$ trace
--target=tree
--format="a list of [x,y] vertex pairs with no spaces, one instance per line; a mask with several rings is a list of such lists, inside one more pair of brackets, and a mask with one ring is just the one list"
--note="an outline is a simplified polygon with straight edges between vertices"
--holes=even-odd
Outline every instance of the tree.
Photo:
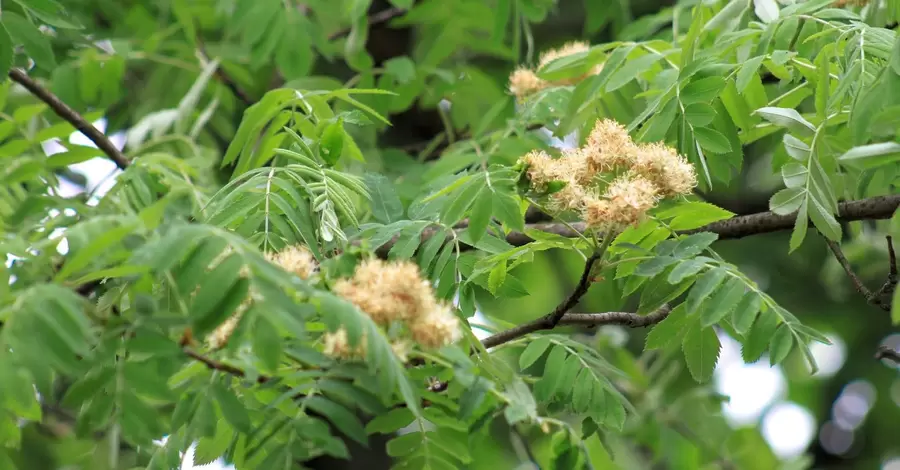
[[[897,264],[890,236],[900,234],[900,40],[894,30],[900,13],[898,1],[687,0],[661,7],[650,2],[426,0],[303,2],[267,0],[141,2],[13,0],[0,15],[0,69],[10,78],[2,86],[2,247],[8,255],[0,297],[0,441],[0,468],[179,468],[183,452],[195,443],[195,464],[223,458],[238,469],[341,468],[341,460],[405,468],[511,468],[528,460],[540,468],[824,468],[832,463],[818,452],[779,462],[756,427],[731,428],[720,413],[723,398],[710,383],[725,336],[740,342],[743,361],[782,365],[795,377],[806,377],[818,367],[810,347],[852,320],[808,315],[821,301],[786,293],[805,276],[767,287],[735,260],[755,259],[776,281],[793,259],[815,276],[825,249],[846,275],[832,285],[856,289],[871,328],[858,348],[872,374],[887,374],[900,363],[900,352],[880,340],[900,319]],[[120,169],[109,192],[93,195],[77,165],[100,158]],[[856,457],[858,465],[877,463],[894,444],[881,442]],[[617,343],[596,330],[609,324],[627,327],[629,340]],[[574,41],[573,21],[581,22],[586,41]],[[767,207],[755,207],[753,192],[765,194]],[[67,140],[77,129],[92,145]],[[471,322],[476,313],[492,320],[488,327]],[[125,146],[110,140],[121,129]],[[47,141],[61,148],[48,157]],[[74,197],[62,189],[82,185]]]

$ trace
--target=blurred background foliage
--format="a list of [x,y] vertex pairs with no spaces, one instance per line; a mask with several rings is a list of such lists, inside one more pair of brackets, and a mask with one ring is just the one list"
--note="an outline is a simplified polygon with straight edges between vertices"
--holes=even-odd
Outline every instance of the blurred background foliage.
[[[203,159],[216,169],[248,105],[276,86],[328,89],[349,85],[395,91],[397,96],[368,97],[360,100],[388,117],[392,125],[348,126],[371,168],[397,177],[397,190],[407,204],[420,191],[421,170],[409,171],[411,161],[433,159],[434,150],[484,129],[500,127],[514,114],[515,102],[506,89],[509,73],[520,63],[534,64],[538,52],[574,39],[599,43],[620,40],[668,39],[691,23],[691,9],[702,1],[612,0],[452,0],[413,2],[370,0],[71,0],[63,3],[98,41],[98,47],[86,47],[81,38],[63,29],[54,30],[50,59],[39,60],[46,51],[29,51],[38,67],[32,73],[49,77],[53,92],[78,111],[105,110],[108,135],[125,130],[131,147],[171,119],[159,111],[176,109],[201,72],[198,55],[218,58],[226,78],[217,75],[204,93],[204,102],[215,108],[198,140]],[[788,255],[788,232],[720,242],[716,248],[805,323],[831,336],[836,344],[818,352],[824,370],[811,378],[799,354],[770,372],[780,378],[738,382],[746,395],[769,396],[763,406],[732,403],[753,408],[738,425],[741,468],[775,469],[779,439],[804,441],[786,449],[787,460],[807,449],[810,458],[781,468],[859,469],[900,469],[897,419],[900,414],[900,378],[897,367],[872,358],[877,344],[900,345],[887,314],[870,306],[857,294],[819,236],[809,238],[801,248]],[[580,265],[577,256],[548,250],[514,272],[528,287],[530,296],[500,301],[479,290],[480,319],[518,324],[548,312],[572,287]],[[710,201],[740,215],[764,211],[781,182],[771,163],[783,151],[780,138],[765,138],[743,148],[744,163],[740,176],[704,195]],[[638,446],[666,448],[666,469],[697,469],[699,455],[732,445],[711,438],[727,420],[711,421],[697,440],[661,425],[655,435],[640,436]],[[58,429],[29,427],[24,430],[21,468],[55,468],[55,457],[92,454],[93,443],[58,438],[69,433],[63,422]],[[862,229],[868,223],[855,223],[853,242],[843,248],[865,282],[877,288],[887,272],[886,240]],[[606,327],[597,332],[585,330],[609,359],[627,371],[643,365],[636,360],[644,344],[644,331]],[[683,404],[688,411],[677,415],[676,420],[719,412],[705,401],[690,402],[696,386],[677,355],[662,362],[673,370],[672,387],[641,406]],[[472,469],[515,468],[524,450],[499,422],[491,440],[482,440],[472,451]],[[635,309],[609,283],[593,289],[580,305],[583,312]],[[617,453],[617,463],[602,468],[630,469],[627,448],[636,442],[608,442],[607,449],[589,440],[591,454]],[[494,159],[510,162],[537,143],[522,138],[500,149]],[[886,0],[881,14],[869,23],[895,29],[900,1]],[[715,381],[723,393],[735,388],[730,367],[744,374],[743,366],[720,362]],[[536,432],[519,438],[529,441],[538,461],[546,460],[551,438]],[[810,415],[793,413],[780,420],[771,417],[785,401],[798,405]],[[66,170],[59,175],[75,185],[86,185],[86,176]],[[230,168],[209,175],[211,187],[227,182]],[[8,109],[30,102],[30,96],[8,96]],[[783,387],[768,387],[766,383],[783,379]],[[397,8],[416,4],[408,15]],[[453,152],[447,152],[447,165],[453,165]],[[105,468],[100,458],[91,468]]]

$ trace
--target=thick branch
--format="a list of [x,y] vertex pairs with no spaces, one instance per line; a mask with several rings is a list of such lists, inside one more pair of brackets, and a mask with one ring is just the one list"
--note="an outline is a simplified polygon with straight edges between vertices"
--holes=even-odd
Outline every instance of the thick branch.
[[587,292],[592,282],[591,273],[596,262],[602,257],[603,253],[594,253],[586,260],[584,268],[578,283],[568,297],[554,309],[554,311],[545,316],[543,320],[547,329],[551,329],[555,327],[566,313],[574,307]]
[[120,169],[125,170],[130,163],[123,153],[101,132],[88,122],[77,112],[71,108],[51,92],[36,82],[20,69],[13,68],[9,72],[9,77],[14,81],[20,84],[51,108],[56,114],[70,123],[101,149]]
[[[650,326],[660,322],[667,317],[670,311],[669,307],[665,307],[645,316],[630,312],[582,313],[565,313],[557,325],[597,326],[608,325],[620,325],[634,328]],[[531,322],[501,332],[484,339],[481,343],[487,348],[495,347],[536,331],[547,329],[544,316]]]

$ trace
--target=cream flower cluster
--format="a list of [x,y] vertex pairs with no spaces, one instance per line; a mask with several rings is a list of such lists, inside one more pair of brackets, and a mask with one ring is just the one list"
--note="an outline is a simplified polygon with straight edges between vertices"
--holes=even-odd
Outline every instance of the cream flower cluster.
[[[338,295],[347,300],[371,317],[374,322],[387,330],[395,324],[404,325],[412,342],[426,348],[436,348],[456,342],[461,338],[460,323],[450,305],[437,299],[431,286],[421,275],[417,264],[407,261],[388,262],[378,259],[363,260],[356,269],[352,278],[337,281],[332,290]],[[327,333],[324,337],[324,352],[332,357],[349,358],[364,356],[366,349],[365,337],[356,348],[350,348],[346,332],[343,328],[333,333]],[[392,349],[403,361],[413,346],[405,337],[392,341]]]
[[[318,270],[318,265],[312,253],[305,247],[301,245],[287,247],[279,252],[266,254],[266,258],[271,262],[278,265],[284,270],[297,276],[302,279],[307,280]],[[230,317],[206,337],[206,344],[213,349],[219,349],[225,346],[235,330],[241,318],[250,306],[252,302],[252,294],[242,303]],[[249,276],[245,265],[241,275]]]
[[[509,90],[519,101],[548,87],[557,86],[574,85],[590,75],[598,74],[602,69],[602,65],[598,65],[584,75],[579,77],[549,81],[541,79],[532,69],[525,67],[519,67],[510,75],[509,84]],[[556,59],[589,50],[590,46],[585,42],[570,42],[559,48],[546,51],[541,55],[537,69],[538,70]]]
[[[582,148],[565,151],[561,158],[554,158],[543,151],[532,151],[521,158],[532,186],[537,192],[550,192],[551,209],[558,211],[573,211],[579,213],[588,226],[597,229],[618,231],[640,222],[648,211],[655,206],[660,199],[690,193],[698,182],[693,166],[673,149],[661,143],[635,144],[623,126],[612,120],[598,120]],[[603,181],[601,174],[620,174],[600,192]]]

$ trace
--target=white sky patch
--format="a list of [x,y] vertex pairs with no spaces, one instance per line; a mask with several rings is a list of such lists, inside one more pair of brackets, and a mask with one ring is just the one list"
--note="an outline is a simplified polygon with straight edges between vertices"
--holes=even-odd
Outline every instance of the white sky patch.
[[842,368],[846,360],[846,345],[840,337],[836,335],[830,334],[826,337],[833,343],[828,345],[813,341],[810,345],[811,352],[820,370],[812,377],[820,379],[832,377],[836,373]]
[[719,362],[713,378],[717,392],[730,397],[729,402],[723,404],[723,413],[727,421],[733,426],[751,425],[757,422],[766,409],[786,392],[787,385],[782,369],[778,366],[770,367],[767,356],[752,364],[744,364],[740,352],[740,344],[726,334],[720,332],[719,336],[722,347]]
[[762,434],[776,455],[783,459],[794,457],[803,454],[815,436],[816,432],[816,424],[815,419],[811,412],[804,407],[792,402],[781,402],[772,407],[766,414],[762,423]]

